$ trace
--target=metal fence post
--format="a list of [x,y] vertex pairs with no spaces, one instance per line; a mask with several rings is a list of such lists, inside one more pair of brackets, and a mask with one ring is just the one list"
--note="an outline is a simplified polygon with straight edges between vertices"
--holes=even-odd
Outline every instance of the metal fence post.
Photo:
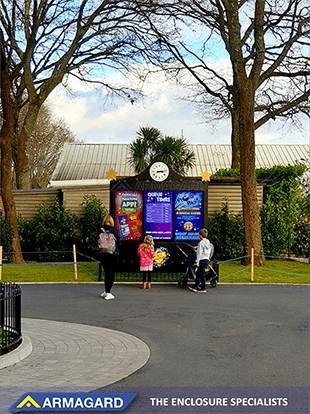
[[79,279],[78,278],[77,269],[77,260],[76,249],[76,245],[73,245],[73,250],[74,264],[75,280]]
[[[15,307],[16,315],[15,313],[16,327],[16,331],[21,334],[22,330],[21,329],[21,289],[19,285],[19,292],[16,297],[15,299],[16,301]],[[16,288],[17,290],[17,285]]]
[[251,282],[253,282],[254,278],[254,248],[251,248]]
[[308,238],[308,262],[310,265],[310,229],[309,227]]
[[0,327],[3,327],[4,325],[4,303],[5,299],[4,294],[4,284],[2,283],[0,283]]
[[16,348],[20,344],[22,340],[21,323],[21,286],[16,284],[8,283],[0,283],[0,325],[2,333],[2,339],[0,342],[0,356]]
[[99,280],[101,283],[102,279],[102,269],[100,261],[99,263]]
[[0,247],[0,283],[2,279],[2,275],[3,261],[3,257],[2,259],[3,253],[3,248],[1,244]]

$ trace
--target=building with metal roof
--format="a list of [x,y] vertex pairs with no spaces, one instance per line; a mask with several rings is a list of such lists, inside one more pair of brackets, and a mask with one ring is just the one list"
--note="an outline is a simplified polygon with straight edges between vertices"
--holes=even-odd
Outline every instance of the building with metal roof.
[[[129,164],[128,159],[129,155],[128,150],[128,144],[124,144],[96,143],[92,144],[86,143],[66,143],[64,147],[49,184],[53,187],[99,185],[108,184],[109,182],[107,174],[111,169],[116,172],[118,178],[122,178],[135,175],[133,168]],[[309,145],[268,145],[258,144],[256,147],[256,168],[270,168],[276,165],[294,165],[303,159],[309,159]],[[189,170],[187,175],[193,177],[200,177],[201,173],[206,170],[211,173],[214,173],[220,169],[229,169],[231,165],[231,145],[226,145],[192,144],[188,146],[195,153],[196,161],[195,167]]]

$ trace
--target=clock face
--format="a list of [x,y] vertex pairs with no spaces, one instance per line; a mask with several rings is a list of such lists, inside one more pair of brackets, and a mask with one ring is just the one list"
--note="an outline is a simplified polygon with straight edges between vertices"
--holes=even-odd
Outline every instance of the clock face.
[[169,175],[169,167],[163,162],[155,162],[155,163],[151,165],[149,172],[152,179],[158,182],[161,182],[167,179]]

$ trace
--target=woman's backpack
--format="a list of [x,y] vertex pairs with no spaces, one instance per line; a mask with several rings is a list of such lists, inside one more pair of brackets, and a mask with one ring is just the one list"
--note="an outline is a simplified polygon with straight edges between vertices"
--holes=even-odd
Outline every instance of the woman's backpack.
[[108,253],[112,254],[115,252],[116,248],[116,241],[114,235],[103,228],[101,228],[101,232],[98,238],[98,246],[101,254],[102,253]]

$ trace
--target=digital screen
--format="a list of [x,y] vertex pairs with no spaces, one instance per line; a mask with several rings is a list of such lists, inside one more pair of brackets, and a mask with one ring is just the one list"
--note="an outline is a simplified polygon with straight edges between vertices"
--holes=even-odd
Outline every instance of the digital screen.
[[175,241],[195,241],[199,240],[199,231],[202,227],[203,198],[203,192],[180,191],[175,193],[175,202],[174,206],[175,226],[174,233]]
[[134,240],[138,241],[142,240],[142,223],[143,201],[143,197],[141,192],[135,191],[117,191],[115,194],[115,209],[116,215],[115,226],[119,231],[121,240]]
[[144,198],[144,232],[145,236],[150,235],[155,239],[172,239],[173,213],[173,191],[146,191]]

